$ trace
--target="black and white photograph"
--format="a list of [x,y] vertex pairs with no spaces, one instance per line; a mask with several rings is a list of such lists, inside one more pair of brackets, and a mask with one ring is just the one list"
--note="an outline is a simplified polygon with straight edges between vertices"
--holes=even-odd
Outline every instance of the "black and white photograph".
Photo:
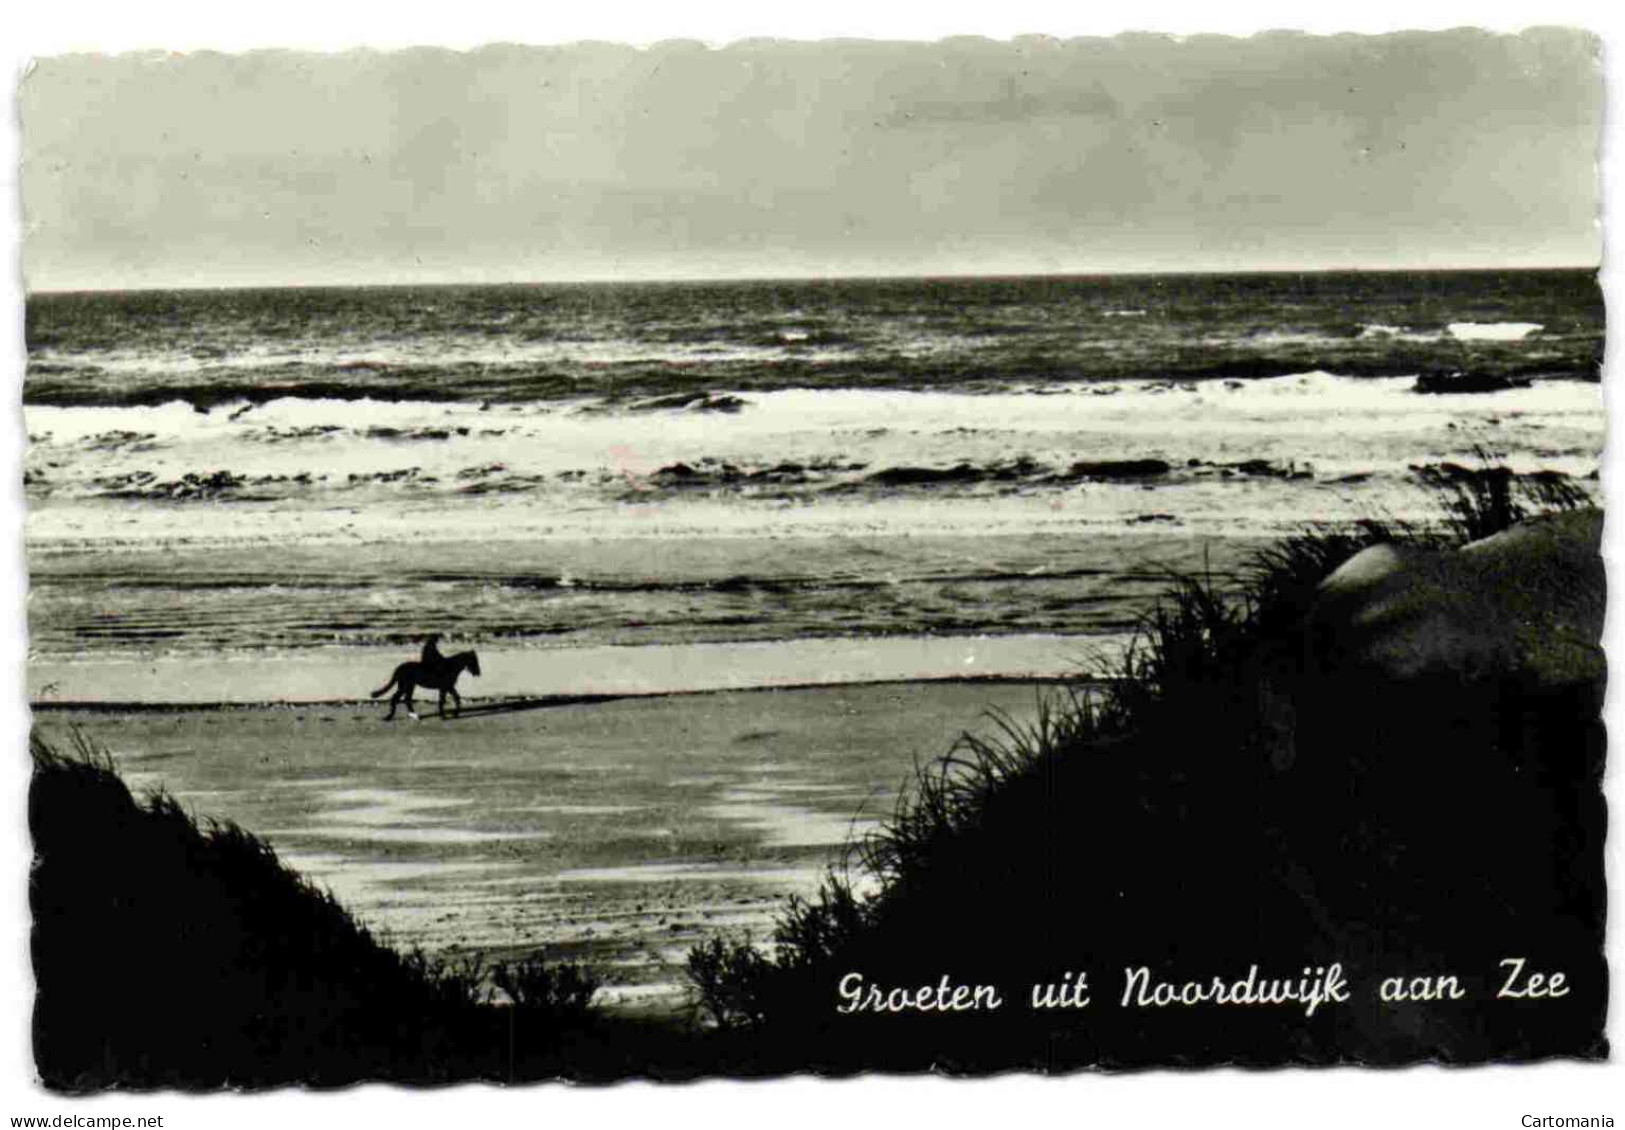
[[1578,25],[1205,35],[1195,14],[1185,33],[679,38],[307,49],[75,51],[36,57],[18,78],[21,541],[27,876],[20,928],[35,1093],[53,1097],[475,1083],[542,1096],[571,1084],[895,1075],[1116,1077],[1217,1069],[1600,1064],[1609,1058],[1605,766],[1603,36]]

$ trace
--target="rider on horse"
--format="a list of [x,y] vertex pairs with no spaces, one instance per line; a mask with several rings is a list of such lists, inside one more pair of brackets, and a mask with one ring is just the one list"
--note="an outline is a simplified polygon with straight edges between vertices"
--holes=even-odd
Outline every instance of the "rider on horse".
[[422,648],[421,661],[425,669],[430,672],[436,672],[445,664],[445,659],[439,650],[437,644],[441,637],[438,633],[427,635]]
[[386,720],[393,719],[398,704],[404,702],[413,719],[418,718],[412,703],[414,692],[420,687],[439,691],[439,715],[445,718],[445,703],[448,695],[452,698],[457,712],[461,714],[461,698],[456,689],[458,678],[465,670],[477,677],[481,672],[477,654],[471,650],[457,653],[448,657],[441,654],[438,647],[439,634],[432,634],[424,639],[420,662],[408,661],[397,666],[389,682],[371,693],[371,698],[378,698],[395,688]]

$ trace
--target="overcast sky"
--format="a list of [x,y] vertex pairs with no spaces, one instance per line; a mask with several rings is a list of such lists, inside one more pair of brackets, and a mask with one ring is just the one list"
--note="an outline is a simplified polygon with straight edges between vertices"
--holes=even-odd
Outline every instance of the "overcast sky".
[[1603,101],[1596,40],[1576,32],[1545,30],[1504,37],[1469,31],[1382,36],[966,41],[933,44],[748,42],[717,50],[676,42],[642,50],[606,45],[387,53],[67,57],[42,61],[22,85],[26,278],[31,288],[744,276],[1439,266],[1595,265],[1600,257],[1596,160]]

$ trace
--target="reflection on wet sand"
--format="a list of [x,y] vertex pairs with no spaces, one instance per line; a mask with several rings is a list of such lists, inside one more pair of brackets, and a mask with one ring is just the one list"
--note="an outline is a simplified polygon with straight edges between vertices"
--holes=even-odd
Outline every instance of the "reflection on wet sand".
[[479,954],[488,961],[540,950],[552,959],[586,959],[605,976],[605,999],[629,1008],[674,1007],[683,1000],[681,968],[690,946],[722,932],[741,932],[766,945],[786,896],[810,896],[847,846],[880,825],[917,760],[940,753],[989,707],[1030,714],[1037,697],[1032,685],[919,683],[622,699],[531,713],[496,713],[471,726],[385,726],[357,707],[40,714],[44,732],[77,724],[108,745],[132,789],[164,788],[201,816],[233,821],[269,840],[281,856],[393,945],[452,959]]

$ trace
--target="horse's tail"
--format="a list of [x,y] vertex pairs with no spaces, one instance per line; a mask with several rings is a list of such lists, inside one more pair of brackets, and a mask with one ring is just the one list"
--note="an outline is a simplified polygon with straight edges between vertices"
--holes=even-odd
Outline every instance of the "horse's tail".
[[384,686],[371,692],[370,697],[375,699],[383,695],[392,689],[398,682],[399,675],[398,670]]

